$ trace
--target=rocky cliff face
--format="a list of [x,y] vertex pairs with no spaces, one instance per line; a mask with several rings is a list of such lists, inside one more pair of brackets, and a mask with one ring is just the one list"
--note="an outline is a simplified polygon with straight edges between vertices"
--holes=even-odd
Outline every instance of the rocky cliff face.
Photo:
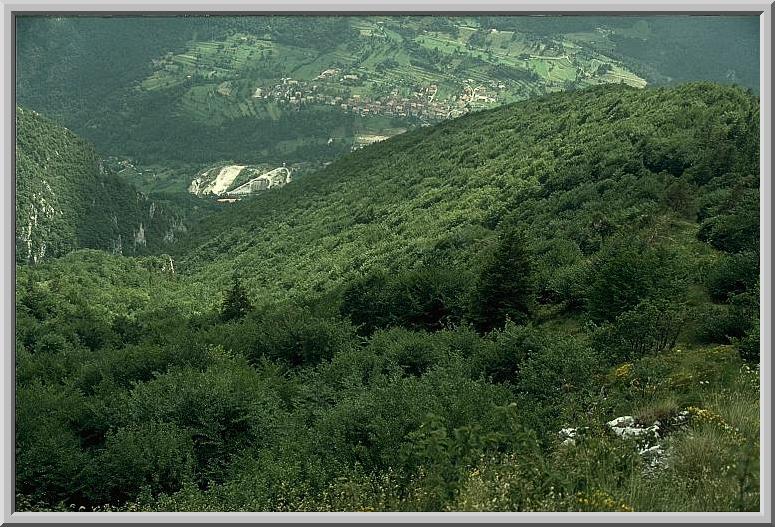
[[51,239],[50,227],[55,221],[57,217],[62,215],[62,211],[56,205],[56,196],[47,181],[41,180],[43,190],[33,191],[30,195],[25,212],[22,216],[23,221],[17,228],[17,241],[21,244],[22,256],[25,260],[35,263],[46,255],[47,241]]

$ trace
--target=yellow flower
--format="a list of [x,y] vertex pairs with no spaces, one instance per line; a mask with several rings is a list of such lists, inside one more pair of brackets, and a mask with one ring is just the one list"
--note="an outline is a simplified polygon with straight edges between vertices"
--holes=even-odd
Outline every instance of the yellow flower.
[[706,409],[702,409],[694,406],[689,406],[686,410],[698,421],[716,425],[731,435],[736,442],[744,443],[745,439],[738,429],[730,425],[718,414]]
[[633,365],[630,363],[624,363],[618,367],[615,371],[615,375],[616,379],[621,380],[629,377],[632,371]]

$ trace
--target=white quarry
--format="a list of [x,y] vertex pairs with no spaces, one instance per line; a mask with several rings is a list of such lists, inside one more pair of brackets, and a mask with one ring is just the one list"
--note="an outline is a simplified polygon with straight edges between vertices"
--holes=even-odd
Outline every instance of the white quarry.
[[[219,167],[208,169],[199,173],[189,186],[188,191],[200,197],[215,196],[220,197],[219,202],[234,202],[243,197],[263,191],[283,186],[292,180],[292,170],[284,165],[270,170],[244,165],[227,165]],[[245,181],[246,176],[249,180]]]

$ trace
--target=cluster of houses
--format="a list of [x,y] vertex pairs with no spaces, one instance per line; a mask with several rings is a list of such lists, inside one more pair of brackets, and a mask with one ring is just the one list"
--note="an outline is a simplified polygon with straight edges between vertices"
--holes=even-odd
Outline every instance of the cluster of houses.
[[399,117],[422,117],[434,120],[439,120],[462,115],[465,111],[446,102],[429,101],[420,97],[411,98],[394,96],[381,100],[373,100],[369,98],[355,95],[347,98],[335,98],[333,105],[338,105],[343,111],[355,113],[361,115],[379,115]]
[[[353,94],[345,88],[338,94],[332,94],[329,82],[324,86],[313,82],[301,81],[289,78],[282,78],[278,84],[266,87],[258,86],[253,94],[253,98],[266,99],[298,107],[308,104],[320,104],[338,107],[343,111],[365,116],[372,115],[399,117],[418,117],[433,121],[457,117],[466,113],[471,105],[496,103],[496,94],[498,90],[507,88],[504,84],[492,83],[492,86],[466,86],[460,95],[443,100],[436,100],[438,89],[437,84],[430,84],[408,97],[399,95],[396,89],[386,97],[373,99],[369,97]],[[322,82],[339,79],[344,86],[350,81],[357,82],[360,78],[354,74],[342,74],[339,69],[331,68],[324,71],[314,79]]]

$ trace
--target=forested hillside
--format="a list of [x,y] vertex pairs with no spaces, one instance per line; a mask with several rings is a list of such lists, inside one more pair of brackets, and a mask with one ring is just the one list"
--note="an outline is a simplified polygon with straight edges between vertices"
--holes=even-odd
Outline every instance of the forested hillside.
[[584,275],[593,264],[592,258],[619,237],[639,234],[653,238],[698,230],[700,238],[717,248],[737,252],[758,244],[758,101],[738,88],[692,83],[678,88],[641,90],[616,86],[550,96],[474,114],[434,127],[413,131],[347,156],[318,173],[204,219],[180,248],[181,265],[207,282],[226,284],[234,270],[264,298],[326,291],[360,274],[384,269],[392,272],[406,268],[457,266],[472,268],[503,227],[514,225],[525,231],[540,280],[537,285],[542,296],[578,304],[576,289],[585,283]]
[[103,167],[92,145],[66,129],[29,110],[16,107],[16,256],[18,262],[38,263],[46,257],[60,256],[78,248],[98,248],[122,254],[143,254],[162,251],[174,243],[186,229],[185,218],[197,208],[206,207],[206,203],[193,203],[194,200],[174,196],[169,199],[153,198],[137,192],[132,186]]
[[128,257],[84,249],[36,266],[17,265],[17,510],[374,511],[698,511],[759,510],[759,102],[741,88],[699,83],[660,89],[607,86],[540,97],[415,130],[348,154],[321,171],[199,219],[168,256]]

